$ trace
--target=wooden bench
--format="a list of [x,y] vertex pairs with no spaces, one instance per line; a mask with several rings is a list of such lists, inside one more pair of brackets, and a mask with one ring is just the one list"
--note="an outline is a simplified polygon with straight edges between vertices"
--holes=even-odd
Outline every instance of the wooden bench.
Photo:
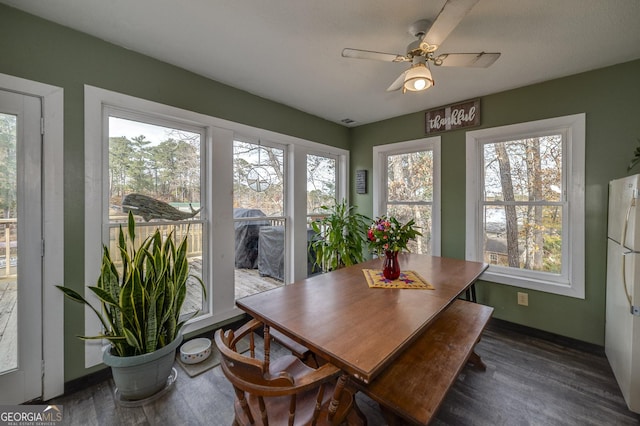
[[484,371],[486,368],[478,355],[474,352],[474,348],[491,316],[494,308],[457,299],[438,317],[420,337],[377,377],[370,384],[356,383],[358,388],[378,403],[389,425],[400,425],[405,420],[413,424],[427,425],[436,413],[448,391],[467,362]]

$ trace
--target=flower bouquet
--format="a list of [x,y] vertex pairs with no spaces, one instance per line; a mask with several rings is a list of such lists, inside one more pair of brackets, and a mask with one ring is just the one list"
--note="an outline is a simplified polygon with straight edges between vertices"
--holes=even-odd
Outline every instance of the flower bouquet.
[[400,270],[397,257],[399,250],[408,250],[408,242],[423,234],[418,231],[413,218],[405,224],[401,224],[395,217],[389,217],[383,216],[376,219],[370,226],[367,233],[370,249],[380,257],[384,252],[385,258],[383,268],[383,274],[388,279],[394,280],[398,278],[400,274]]
[[418,236],[422,235],[418,230],[413,219],[403,225],[394,217],[389,217],[383,216],[376,219],[369,228],[367,234],[369,245],[373,252],[379,255],[387,251],[392,251],[408,250],[407,245],[409,241],[414,239]]

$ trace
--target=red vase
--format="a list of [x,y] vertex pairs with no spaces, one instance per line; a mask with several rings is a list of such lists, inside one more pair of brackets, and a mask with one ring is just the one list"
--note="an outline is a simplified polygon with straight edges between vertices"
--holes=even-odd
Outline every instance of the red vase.
[[398,258],[398,251],[385,251],[385,257],[383,263],[383,275],[386,279],[391,280],[396,280],[400,275],[400,268]]

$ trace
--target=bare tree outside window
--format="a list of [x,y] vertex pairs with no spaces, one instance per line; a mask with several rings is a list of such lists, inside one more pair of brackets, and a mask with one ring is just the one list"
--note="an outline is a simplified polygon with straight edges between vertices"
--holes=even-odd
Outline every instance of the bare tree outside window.
[[337,159],[319,155],[308,154],[307,157],[307,215],[317,214],[322,211],[321,206],[331,207],[335,205],[337,197],[336,181]]
[[413,218],[420,229],[422,236],[410,241],[408,247],[411,252],[425,254],[430,254],[432,222],[433,196],[433,150],[428,150],[387,155],[387,200],[386,207],[387,215],[396,217],[402,223],[406,223]]
[[267,216],[284,216],[284,149],[260,144],[244,142],[235,140],[233,150],[234,186],[234,208],[259,209]]
[[484,144],[484,195],[482,200],[484,213],[484,258],[486,262],[510,267],[555,273],[560,273],[562,266],[562,224],[563,196],[562,134]]

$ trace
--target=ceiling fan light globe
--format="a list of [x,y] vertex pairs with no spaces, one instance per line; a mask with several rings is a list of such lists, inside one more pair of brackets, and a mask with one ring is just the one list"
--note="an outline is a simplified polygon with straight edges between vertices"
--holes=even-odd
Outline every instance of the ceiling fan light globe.
[[415,90],[421,90],[425,89],[427,85],[427,81],[424,79],[416,79],[413,83]]
[[421,78],[416,78],[409,80],[405,81],[404,88],[409,91],[423,91],[429,89],[433,85],[430,80],[425,79]]
[[420,64],[414,66],[407,71],[404,82],[403,86],[405,90],[412,91],[421,91],[426,90],[433,86],[434,82],[430,71],[424,64]]

